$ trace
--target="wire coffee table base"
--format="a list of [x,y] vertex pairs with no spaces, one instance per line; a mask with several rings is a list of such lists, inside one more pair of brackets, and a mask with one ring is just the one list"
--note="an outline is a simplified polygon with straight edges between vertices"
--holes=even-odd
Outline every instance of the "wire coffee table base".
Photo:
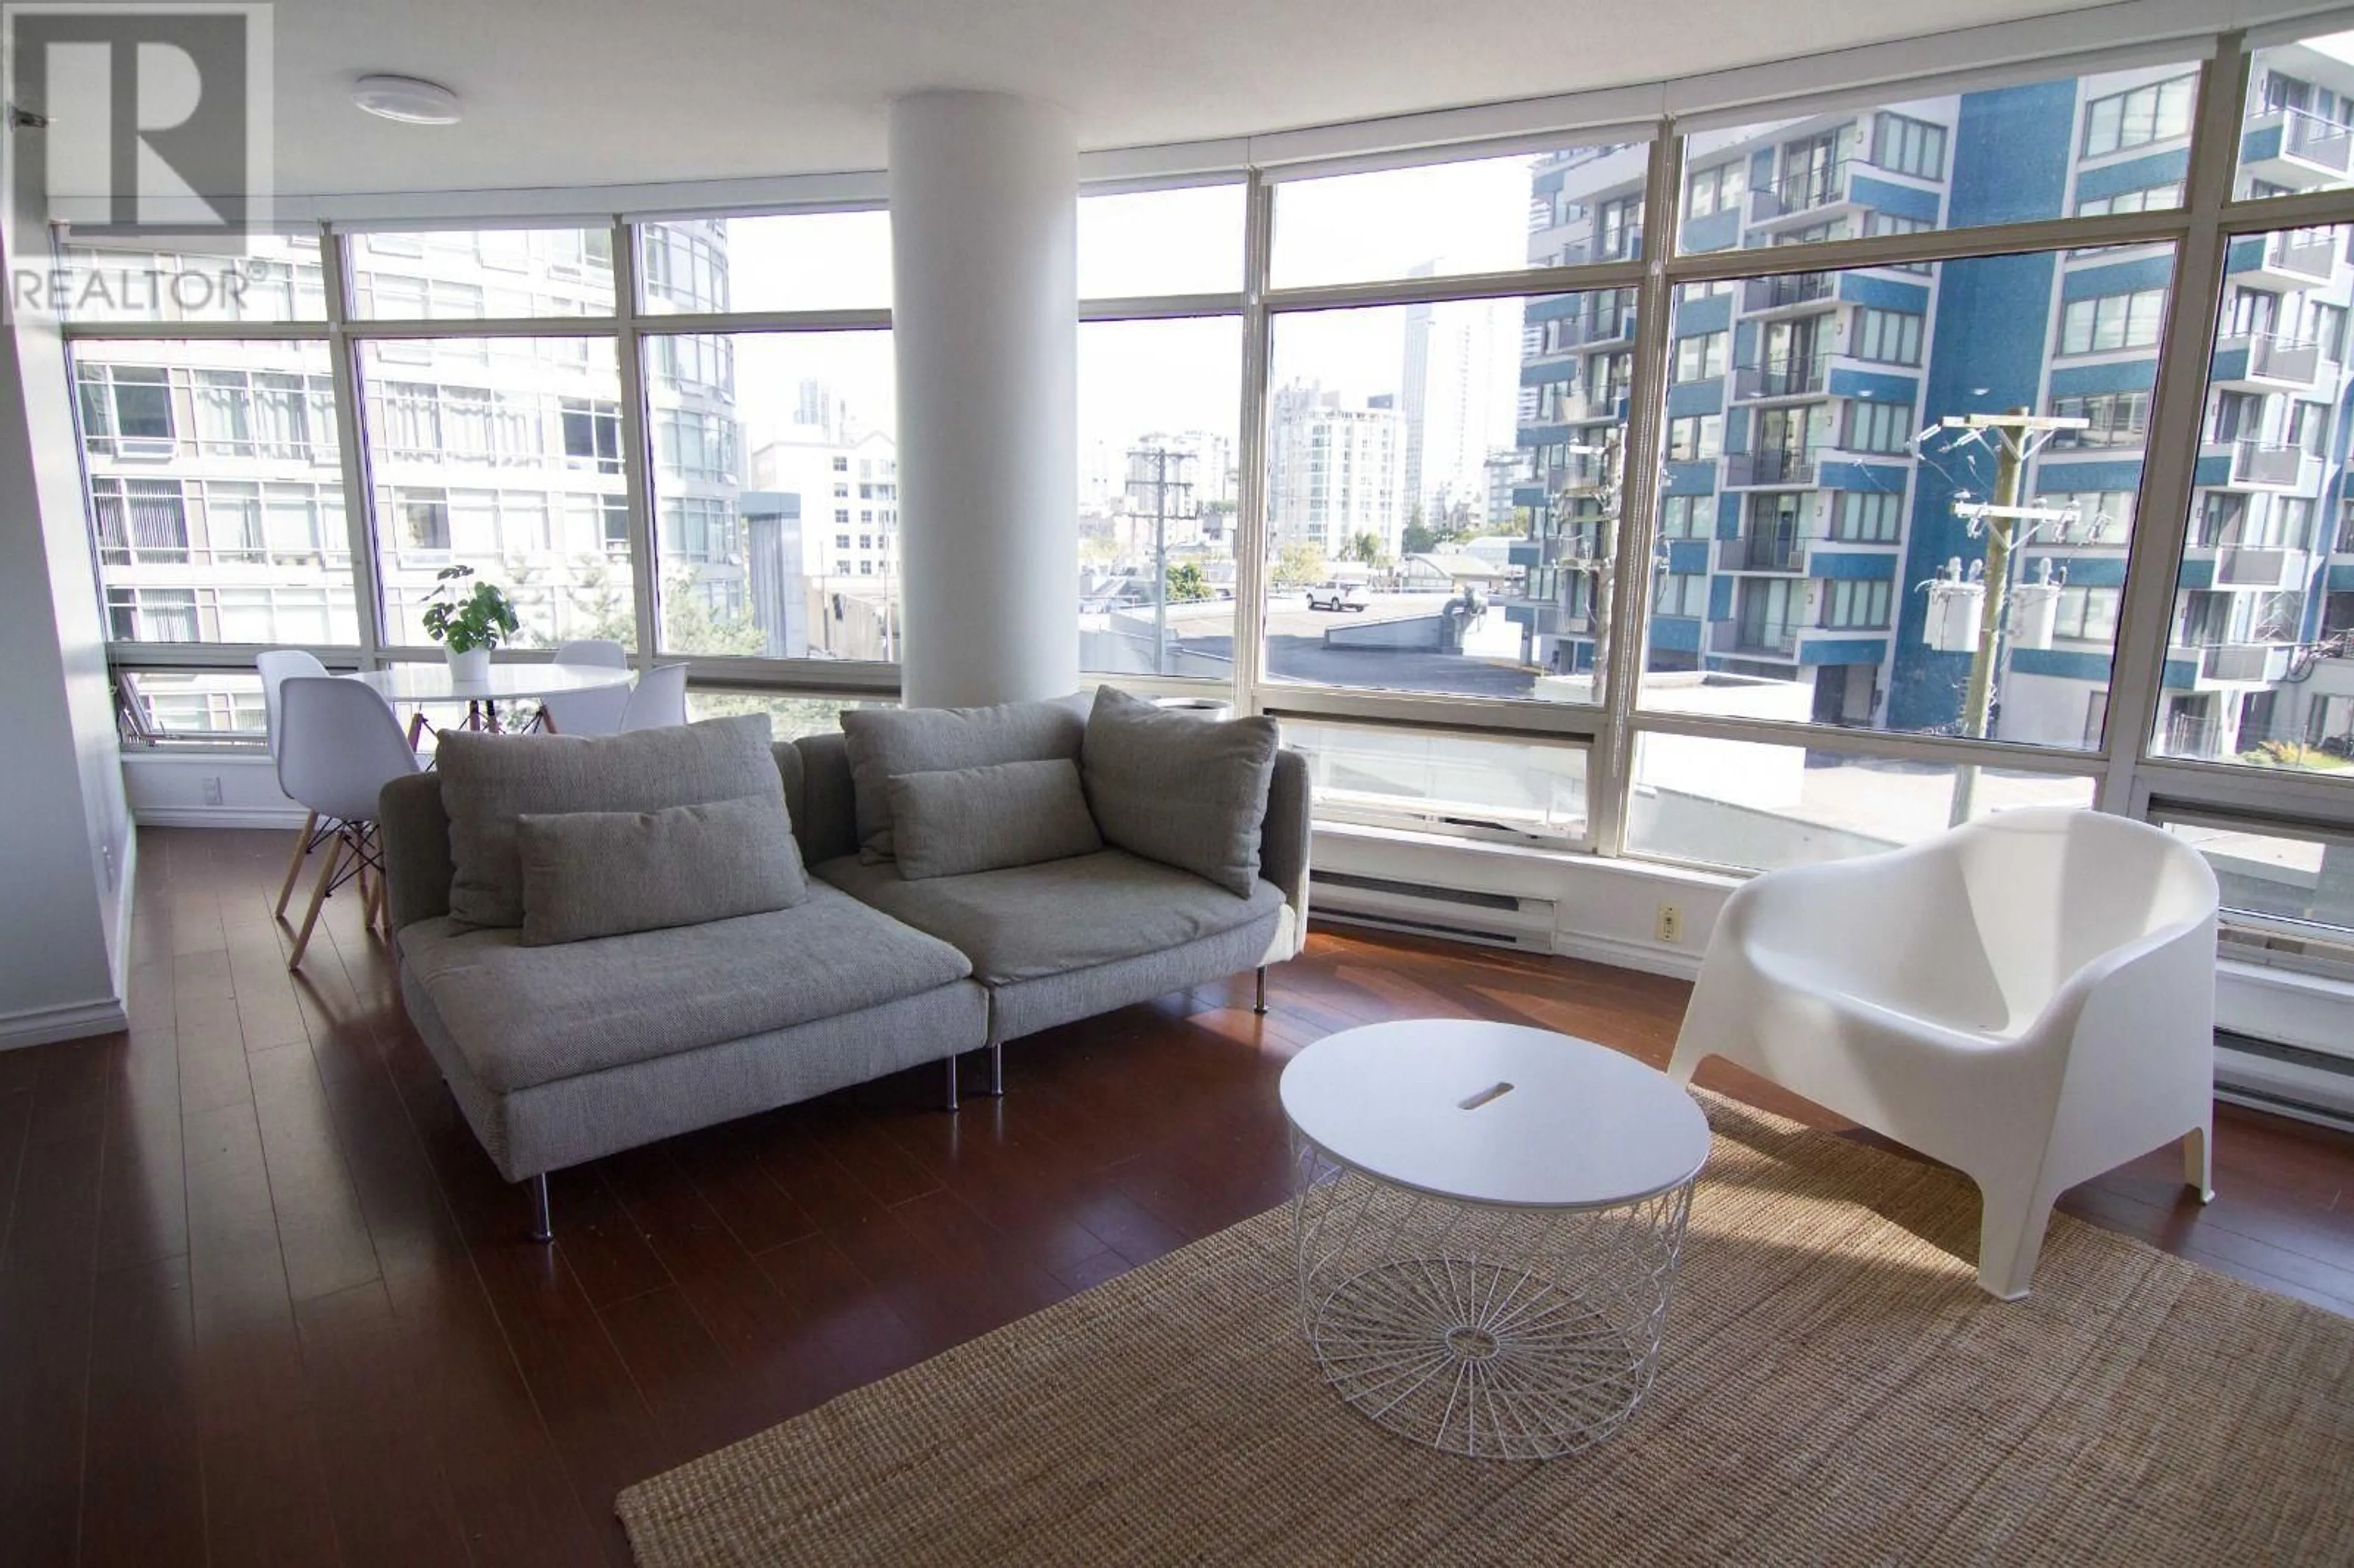
[[1301,1326],[1328,1381],[1346,1402],[1387,1429],[1446,1452],[1483,1458],[1545,1459],[1576,1452],[1611,1436],[1630,1418],[1653,1383],[1668,1300],[1688,1222],[1691,1181],[1631,1202],[1587,1209],[1508,1207],[1442,1198],[1397,1186],[1348,1166],[1294,1131],[1294,1224]]

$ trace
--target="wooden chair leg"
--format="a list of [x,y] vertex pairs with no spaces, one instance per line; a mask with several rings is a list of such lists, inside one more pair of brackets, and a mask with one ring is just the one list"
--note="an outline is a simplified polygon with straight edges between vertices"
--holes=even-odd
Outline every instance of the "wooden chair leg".
[[325,860],[317,881],[288,963],[289,971],[299,969],[318,918],[319,913],[347,848],[344,835],[339,832],[328,845]]
[[307,857],[318,822],[317,812],[307,812],[305,821],[296,838],[294,846],[281,889],[273,907],[273,916],[282,918],[302,866]]

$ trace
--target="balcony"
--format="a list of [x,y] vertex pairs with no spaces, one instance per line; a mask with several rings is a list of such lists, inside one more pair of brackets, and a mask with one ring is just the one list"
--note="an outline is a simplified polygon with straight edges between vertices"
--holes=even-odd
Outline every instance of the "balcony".
[[1821,167],[1802,170],[1750,192],[1749,219],[1754,224],[1765,224],[1815,214],[1848,202],[1850,162],[1841,158]]
[[2293,490],[2306,488],[2307,481],[2317,478],[2318,461],[2298,446],[2244,440],[2231,441],[2230,485],[2236,488],[2278,489]]
[[1570,567],[1588,567],[1603,561],[1603,524],[1597,523],[1569,523],[1556,532],[1540,532],[1534,543],[1537,559],[1524,565],[1566,565]]
[[1723,484],[1726,488],[1790,487],[1812,487],[1817,482],[1816,463],[1811,453],[1774,450],[1762,452],[1730,454],[1723,459]]
[[2297,189],[2309,189],[2343,181],[2354,168],[2354,129],[2306,111],[2285,107],[2252,113],[2245,123],[2242,143],[2242,164],[2248,174],[2269,184]]
[[1817,271],[1749,279],[1743,284],[1743,312],[1746,314],[1796,311],[1836,304],[1836,277],[1830,272]]
[[1551,264],[1565,266],[1639,259],[1642,253],[1642,229],[1638,227],[1621,228],[1595,234],[1589,223],[1581,225],[1564,240]]
[[2304,550],[2275,546],[2224,546],[2218,550],[2214,569],[2213,583],[2216,588],[2291,589],[2304,587],[2310,572],[2310,557]]
[[2264,235],[2255,267],[2245,276],[2259,283],[2281,290],[2302,290],[2330,281],[2345,248],[2343,238],[2331,228],[2302,228]]
[[1543,469],[1534,478],[1545,496],[1564,495],[1577,496],[1591,494],[1612,482],[1611,465],[1603,453],[1573,453],[1563,463]]
[[1555,319],[1548,323],[1549,334],[1539,357],[1546,357],[1591,347],[1631,341],[1636,332],[1636,313],[1632,308],[1612,311],[1590,310]]
[[1535,635],[1555,637],[1589,635],[1593,630],[1591,615],[1583,609],[1573,609],[1553,601],[1521,599],[1507,601],[1503,606],[1507,620],[1525,627]]
[[1811,356],[1801,359],[1777,360],[1735,366],[1732,392],[1734,401],[1748,401],[1822,397],[1827,384],[1827,362],[1824,357]]
[[2259,391],[2311,388],[2320,376],[2323,364],[2321,347],[2317,342],[2291,340],[2265,333],[2241,333],[2223,337],[2217,342],[2211,377],[2216,387]]
[[2281,642],[2223,642],[2206,645],[2200,650],[2200,676],[2205,682],[2272,684],[2285,677],[2294,646]]
[[1800,629],[1796,623],[1765,623],[1753,627],[1735,620],[1710,624],[1708,635],[1708,651],[1712,653],[1758,656],[1787,660],[1795,658]]
[[1715,563],[1720,571],[1804,576],[1807,570],[1809,541],[1762,531],[1718,542]]

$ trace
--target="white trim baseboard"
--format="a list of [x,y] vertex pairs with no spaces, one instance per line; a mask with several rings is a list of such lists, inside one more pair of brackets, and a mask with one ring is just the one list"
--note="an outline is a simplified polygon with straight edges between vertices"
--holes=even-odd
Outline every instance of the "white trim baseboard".
[[0,1016],[0,1051],[36,1046],[127,1030],[127,1011],[122,999],[111,999],[28,1010]]
[[300,829],[306,817],[301,808],[195,807],[143,807],[133,813],[136,825],[166,828],[241,829]]
[[1697,980],[1702,956],[1697,951],[1590,934],[1556,934],[1552,944],[1554,952],[1562,956],[1687,980]]

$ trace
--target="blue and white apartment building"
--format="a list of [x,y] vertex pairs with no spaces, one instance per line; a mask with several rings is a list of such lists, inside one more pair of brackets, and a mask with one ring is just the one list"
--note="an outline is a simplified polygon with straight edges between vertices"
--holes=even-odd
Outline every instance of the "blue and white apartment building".
[[[2023,481],[2034,505],[2069,517],[2026,525],[1999,669],[1995,738],[2048,744],[2098,744],[2130,537],[2178,522],[2134,516],[2173,259],[2164,244],[1767,276],[1680,289],[1674,305],[1648,667],[1807,683],[1815,721],[1925,731],[1956,726],[1969,654],[1935,651],[1924,637],[1930,578],[1985,555],[1953,507],[1958,492],[1983,502],[1994,483],[1991,450],[1916,435],[1946,416],[2021,408],[2088,420],[2034,456]],[[2354,626],[2354,530],[2340,526],[2349,436],[2348,315],[2354,282],[2344,229],[2247,237],[2232,243],[2160,713],[2165,747],[2181,755],[2232,756],[2267,741],[2341,742],[2354,734],[2354,663],[2327,640]],[[1680,249],[1685,253],[2179,205],[2196,89],[2189,66],[2005,88],[1695,136],[1688,158]],[[1513,497],[1528,533],[1514,547],[1527,581],[1508,612],[1526,629],[1530,661],[1565,674],[1591,666],[1596,524],[1633,364],[1634,296],[1605,291],[1529,302],[1517,440],[1529,464]],[[2354,66],[2306,49],[2285,49],[2252,85],[2240,175],[2247,195],[2345,182],[2354,150]],[[1539,262],[1632,256],[1639,248],[1642,150],[1630,147],[1542,160],[1533,172],[1531,258]]]

